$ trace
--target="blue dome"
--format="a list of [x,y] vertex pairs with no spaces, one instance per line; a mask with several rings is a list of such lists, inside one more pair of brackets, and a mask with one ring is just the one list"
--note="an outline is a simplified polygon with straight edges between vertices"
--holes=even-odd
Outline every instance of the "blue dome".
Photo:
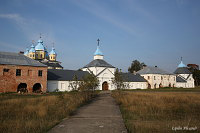
[[103,54],[99,48],[99,46],[97,46],[97,48],[94,54],[95,55],[103,55]]
[[31,52],[35,52],[35,47],[32,43],[31,50],[30,48],[29,53]]
[[52,54],[57,55],[55,51],[55,48],[53,46],[52,49],[50,53],[48,54],[51,55]]
[[185,66],[187,65],[183,64],[182,60],[181,63],[177,66],[180,67],[187,67]]
[[43,45],[43,41],[42,40],[38,40],[38,44],[36,45],[35,50],[45,50],[45,47]]
[[29,49],[27,48],[25,53],[24,54],[24,55],[28,55],[29,51]]

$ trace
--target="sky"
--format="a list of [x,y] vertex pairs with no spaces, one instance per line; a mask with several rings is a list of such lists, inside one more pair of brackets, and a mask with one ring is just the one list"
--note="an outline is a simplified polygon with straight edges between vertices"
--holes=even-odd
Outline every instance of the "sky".
[[45,46],[46,46],[49,52],[54,44],[54,46],[58,55],[57,60],[62,62],[62,66],[66,69],[76,70],[84,66],[93,60],[93,55],[97,46],[97,39],[100,38],[100,48],[104,55],[104,59],[109,63],[125,72],[127,72],[130,65],[133,60],[138,60],[149,66],[157,66],[167,71],[172,72],[176,69],[182,57],[185,64],[200,64],[200,0],[0,0],[0,51],[15,52],[24,51],[31,46],[32,42],[37,42],[41,34]]

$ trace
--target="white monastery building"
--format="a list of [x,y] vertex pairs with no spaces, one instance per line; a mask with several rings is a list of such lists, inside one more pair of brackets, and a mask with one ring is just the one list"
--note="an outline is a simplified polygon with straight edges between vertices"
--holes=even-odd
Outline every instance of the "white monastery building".
[[[80,71],[72,70],[48,70],[48,84],[47,84],[49,93],[50,92],[55,91],[69,91],[73,90],[72,86],[70,84],[75,81],[73,81],[76,74],[78,81],[81,81],[84,76],[88,74],[93,74],[97,77],[99,81],[99,86],[98,84],[97,90],[115,90],[116,88],[114,84],[113,86],[112,80],[114,79],[114,75],[116,68],[104,60],[104,56],[100,49],[99,42],[101,40],[97,39],[98,43],[97,48],[94,54],[93,60],[88,64],[83,67]],[[126,89],[152,89],[166,87],[177,87],[190,88],[194,88],[194,80],[191,73],[187,68],[182,62],[182,59],[178,67],[174,73],[171,73],[163,70],[157,67],[151,67],[149,66],[145,67],[141,70],[133,74],[131,73],[121,73],[124,81],[125,86],[126,84]]]

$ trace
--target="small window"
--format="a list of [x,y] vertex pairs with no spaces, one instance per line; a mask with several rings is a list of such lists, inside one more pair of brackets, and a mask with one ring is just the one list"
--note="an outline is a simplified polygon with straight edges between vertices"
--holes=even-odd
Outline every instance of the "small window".
[[33,56],[34,58],[34,53]]
[[154,80],[156,80],[156,76],[154,76]]
[[38,72],[38,76],[42,76],[42,70],[39,70]]
[[16,69],[16,76],[21,76],[21,69]]
[[148,81],[150,78],[150,76],[148,76]]
[[161,80],[163,80],[163,77],[161,75]]
[[3,72],[9,72],[9,69],[3,69]]
[[30,54],[30,57],[32,57],[32,54]]
[[41,53],[41,57],[42,59],[42,55]]

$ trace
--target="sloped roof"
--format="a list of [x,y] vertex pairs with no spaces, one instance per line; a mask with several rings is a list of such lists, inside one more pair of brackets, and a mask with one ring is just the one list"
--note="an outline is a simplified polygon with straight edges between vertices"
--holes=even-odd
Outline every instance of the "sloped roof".
[[178,76],[176,78],[176,82],[188,82],[182,78]]
[[89,74],[87,71],[83,71],[69,70],[52,69],[48,69],[47,78],[47,80],[51,80],[62,81],[72,81],[75,75],[76,75],[78,80],[82,80],[83,77]]
[[35,50],[45,50],[45,48],[43,44],[43,41],[42,40],[38,40],[38,44],[35,46]]
[[152,67],[148,66],[142,69],[137,72],[139,74],[173,74],[169,72],[168,72],[157,67]]
[[125,82],[147,82],[143,77],[138,74],[126,73],[122,73],[122,78],[123,78]]
[[103,55],[103,54],[100,49],[98,45],[97,48],[94,54],[95,55]]
[[17,53],[5,52],[0,52],[0,64],[9,65],[13,65],[28,66],[36,66],[47,67],[47,66],[37,61],[25,56],[25,55]]
[[59,62],[51,62],[47,61],[49,62],[40,62],[50,67],[58,67],[63,68],[60,64]]
[[187,67],[178,67],[175,71],[174,73],[177,74],[192,74],[188,69]]
[[94,67],[103,67],[114,68],[116,68],[105,61],[100,59],[97,59],[90,62],[90,63],[83,67],[83,68]]

